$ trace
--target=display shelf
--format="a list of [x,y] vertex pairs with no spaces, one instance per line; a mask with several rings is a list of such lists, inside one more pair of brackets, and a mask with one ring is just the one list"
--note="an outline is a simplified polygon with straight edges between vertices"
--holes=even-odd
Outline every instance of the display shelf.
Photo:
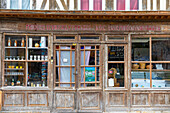
[[48,60],[27,60],[27,62],[48,62]]
[[5,70],[24,70],[24,68],[20,69],[21,68],[15,69],[17,68],[5,68]]
[[170,72],[170,70],[164,69],[151,69],[154,71],[161,71],[166,72]]
[[48,47],[28,47],[28,49],[48,49]]
[[150,71],[150,69],[133,69],[130,71]]
[[25,62],[27,60],[3,60],[6,62]]
[[19,74],[14,75],[16,74],[3,74],[6,76],[24,76],[24,74],[18,75]]
[[6,47],[4,48],[15,49],[25,49],[27,47]]

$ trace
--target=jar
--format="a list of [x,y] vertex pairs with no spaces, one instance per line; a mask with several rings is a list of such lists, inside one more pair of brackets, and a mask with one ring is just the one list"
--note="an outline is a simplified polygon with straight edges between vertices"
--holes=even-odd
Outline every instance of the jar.
[[34,55],[34,60],[36,60],[36,55]]
[[30,60],[33,60],[33,55],[30,55]]

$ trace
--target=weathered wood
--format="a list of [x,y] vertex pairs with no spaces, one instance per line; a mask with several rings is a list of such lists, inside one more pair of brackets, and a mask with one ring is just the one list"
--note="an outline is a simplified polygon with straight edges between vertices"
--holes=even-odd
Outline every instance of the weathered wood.
[[45,6],[47,2],[47,0],[43,0],[43,1],[40,8],[41,10],[46,8],[45,7]]
[[36,10],[36,0],[33,0],[32,9]]
[[68,10],[68,8],[64,0],[60,0],[65,10]]
[[74,10],[78,10],[78,1],[76,0],[74,0]]
[[60,8],[57,2],[55,1],[57,0],[54,0],[54,9],[58,8],[56,9],[60,10]]
[[2,91],[0,91],[0,112],[2,108]]

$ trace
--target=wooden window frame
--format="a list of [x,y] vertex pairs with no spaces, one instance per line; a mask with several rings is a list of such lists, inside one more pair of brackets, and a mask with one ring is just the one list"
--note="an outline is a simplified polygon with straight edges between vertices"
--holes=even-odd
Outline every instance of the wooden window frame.
[[[53,39],[54,41],[54,42],[58,43],[56,42],[64,42],[62,43],[67,42],[65,43],[72,42],[76,42],[78,38],[77,37],[76,35],[70,35],[72,34],[68,35],[70,34],[65,35],[56,35],[58,34],[54,35]],[[74,39],[56,39],[57,36],[60,37],[68,37],[66,36],[70,37],[74,37]]]
[[[79,41],[84,42],[97,42],[101,41],[102,38],[101,35],[80,35],[79,37]],[[81,37],[99,37],[99,39],[81,39]]]
[[[28,37],[31,36],[44,36],[48,38],[49,39],[50,39],[50,35],[48,34],[29,34],[17,33],[19,34],[15,33],[4,33],[3,36],[3,41],[2,45],[3,45],[2,49],[3,53],[2,58],[2,86],[5,87],[6,87],[4,83],[4,77],[5,79],[4,70],[5,70],[4,66],[5,62],[8,62],[8,61],[5,60],[5,36],[9,35],[10,36],[24,36],[25,38],[25,60],[21,61],[22,60],[18,61],[10,60],[9,62],[24,62],[25,64],[25,69],[23,70],[25,70],[24,74],[25,72],[24,80],[25,78],[24,84],[25,85],[20,87],[26,87],[37,88],[35,87],[27,86],[28,76],[27,74],[28,70],[28,63],[33,62],[48,62],[47,73],[48,73],[47,78],[47,86],[44,87],[49,87],[49,79],[51,74],[49,70],[50,70],[50,64],[52,64],[48,61],[51,59],[50,52],[50,41],[48,41],[48,45],[47,49],[49,50],[47,50],[48,60],[46,61],[32,61],[28,60]],[[17,86],[11,86],[9,87],[14,87],[14,88]],[[41,87],[43,88],[42,85]]]
[[[106,41],[109,42],[122,42],[126,43],[127,41],[127,35],[106,35]],[[115,40],[109,39],[110,37],[113,38],[125,38],[122,40]]]
[[[101,62],[102,64],[101,59],[101,45],[99,44],[80,44],[80,50],[78,51],[80,55],[79,58],[80,59],[79,66],[79,79],[80,77],[79,86],[81,88],[90,88],[88,87],[84,86],[87,84],[94,84],[95,86],[90,87],[92,86],[89,87],[91,88],[95,88],[100,87],[100,89],[102,85],[101,81],[102,79]],[[85,51],[95,51],[95,65],[81,65],[81,51],[83,51],[84,55],[84,64],[85,62]],[[95,82],[86,82],[85,79],[85,67],[95,67]],[[83,68],[84,72],[83,76],[84,78],[83,82],[81,82],[81,68]],[[99,51],[99,65],[97,65],[97,56],[96,52]],[[86,46],[95,46],[95,47],[95,49],[85,49]],[[97,81],[97,72],[96,74],[97,68],[99,68],[99,81]],[[84,49],[81,49],[81,46],[84,46]],[[99,49],[96,48],[98,45],[99,47]],[[81,86],[83,83],[83,87]],[[97,85],[98,83],[99,85],[98,87]]]
[[[123,89],[121,88],[126,89],[128,88],[128,83],[127,85],[128,81],[128,62],[127,58],[128,60],[127,49],[128,49],[127,46],[129,45],[125,44],[107,44],[106,48],[107,46],[107,49],[104,49],[107,51],[106,54],[107,52],[107,56],[106,60],[107,58],[106,62],[107,60],[106,65],[107,65],[105,69],[106,71],[106,80],[107,78],[106,83],[106,87],[109,89]],[[108,65],[109,63],[118,64],[120,63],[121,65],[123,62],[124,66],[124,87],[109,87],[108,82]],[[122,46],[124,47],[124,61],[108,61],[108,49],[109,46],[113,46],[117,47]]]
[[[148,47],[149,51],[149,61],[132,61],[132,57],[130,54],[131,65],[134,63],[149,63],[150,67],[150,69],[145,69],[143,70],[148,70],[150,74],[150,87],[147,87],[143,88],[143,89],[149,88],[150,90],[151,88],[158,89],[169,89],[170,87],[162,87],[160,88],[152,87],[152,79],[153,81],[152,76],[153,69],[152,68],[152,64],[157,63],[159,64],[160,62],[160,64],[163,63],[161,64],[165,63],[169,64],[170,62],[170,61],[152,61],[152,38],[170,38],[170,35],[132,35],[130,42],[131,44],[131,48],[130,48],[132,51],[132,39],[135,38],[148,38],[149,40],[149,49]],[[142,88],[142,87],[139,87],[135,88],[131,86],[131,88],[136,89],[142,89]],[[135,70],[131,68],[130,72],[131,72],[133,71],[131,70]],[[131,78],[131,84],[132,82],[132,76]],[[130,74],[131,77],[131,73]]]
[[[77,49],[76,45],[66,44],[55,44],[54,47],[54,87],[59,88],[75,88],[76,87],[76,69],[77,71],[76,67],[77,69],[76,64],[76,60],[75,61],[75,65],[73,67],[72,62],[72,54],[73,50],[75,53],[75,59],[76,59],[77,53],[76,54],[77,50]],[[60,80],[60,68],[67,68],[65,67],[70,68],[70,82],[65,83],[61,83]],[[66,66],[61,66],[60,63],[60,59],[61,51],[70,51],[70,65]],[[75,46],[75,47],[74,51],[73,49],[69,48],[71,49],[60,49],[60,47],[62,47],[63,46],[71,46],[69,47]],[[59,65],[56,64],[56,59],[57,61],[56,56],[56,51],[59,51]],[[59,80],[57,83],[56,78],[56,68],[59,68],[59,73],[58,71],[59,75],[57,76],[59,76]],[[75,80],[73,83],[72,80],[72,75],[71,77],[72,72],[72,68],[75,68],[75,71],[74,78],[75,76],[74,80]],[[61,84],[70,84],[70,87],[60,87]],[[56,49],[56,46],[60,46],[59,47],[59,49]],[[71,86],[74,84],[74,87]],[[55,85],[58,84],[58,86]]]

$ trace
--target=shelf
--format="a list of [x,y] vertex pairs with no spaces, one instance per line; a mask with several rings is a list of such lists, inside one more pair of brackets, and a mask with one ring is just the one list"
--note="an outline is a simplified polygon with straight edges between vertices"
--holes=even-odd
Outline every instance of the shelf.
[[48,60],[26,60],[29,62],[48,62]]
[[130,71],[150,71],[150,69],[133,69]]
[[4,74],[4,76],[24,76],[24,74],[20,75],[8,74]]
[[28,49],[48,49],[48,47],[28,47]]
[[5,68],[5,70],[24,70],[24,68],[20,69],[21,68],[15,69],[17,68]]
[[6,62],[25,62],[27,60],[3,60]]
[[153,69],[153,71],[161,71],[165,72],[163,71],[170,72],[170,70],[165,69],[163,70],[157,69]]
[[13,49],[18,49],[16,48],[21,49],[25,49],[27,47],[4,47],[6,48]]

